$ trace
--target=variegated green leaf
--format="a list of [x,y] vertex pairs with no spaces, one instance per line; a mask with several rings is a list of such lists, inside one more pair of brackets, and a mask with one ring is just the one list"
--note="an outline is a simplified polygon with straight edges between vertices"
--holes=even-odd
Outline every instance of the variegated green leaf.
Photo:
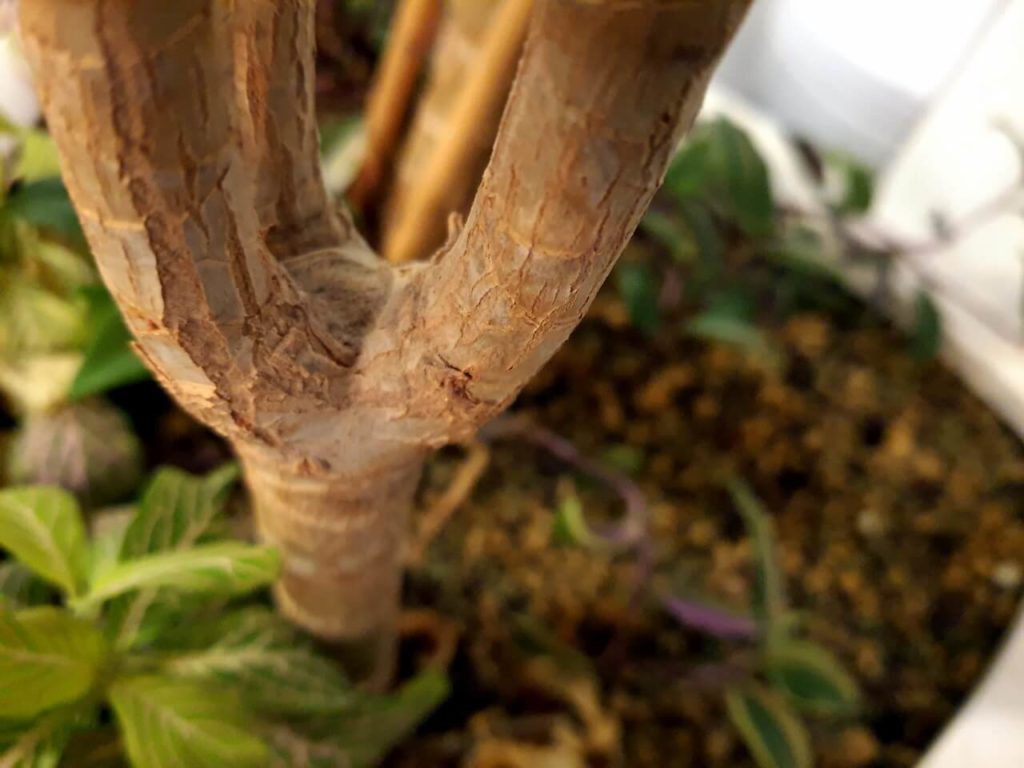
[[111,389],[150,378],[150,373],[131,347],[132,337],[123,320],[120,311],[107,291],[97,287],[85,292],[89,307],[89,324],[94,331],[85,350],[83,362],[73,382],[68,396],[73,401],[104,393]]
[[54,584],[73,596],[78,594],[87,574],[88,554],[83,521],[76,500],[62,489],[37,486],[26,486],[0,491],[0,546],[41,577]]
[[28,718],[55,706],[79,699],[92,687],[102,666],[105,653],[103,638],[91,624],[76,618],[66,611],[53,607],[37,607],[15,612],[0,606],[0,718]]
[[730,719],[741,735],[759,768],[812,768],[812,754],[809,736],[803,724],[782,698],[758,686],[742,689],[732,689],[726,693],[727,711]]
[[99,575],[81,601],[81,605],[96,605],[119,595],[137,590],[164,588],[183,593],[227,596],[245,593],[269,584],[277,577],[280,566],[280,558],[275,548],[247,545],[239,541],[199,545],[187,550],[156,553],[118,564]]
[[20,184],[8,196],[6,208],[9,212],[29,223],[34,227],[53,233],[75,243],[80,243],[84,241],[80,224],[68,194],[61,180],[59,177],[42,178]]
[[263,713],[294,716],[336,713],[353,704],[354,692],[336,664],[317,654],[294,630],[275,614],[264,608],[247,608],[228,615],[209,627],[214,641],[205,647],[176,654],[165,662],[163,669],[173,676],[210,680],[234,688],[250,708]]
[[768,234],[774,225],[774,203],[768,167],[745,132],[723,118],[700,125],[694,130],[667,173],[664,188],[681,202],[698,198],[712,205],[723,215],[732,221],[749,236],[758,237]]
[[37,354],[19,354],[15,357],[5,357],[0,352],[0,392],[17,414],[41,413],[64,403],[71,383],[81,362],[81,354],[77,351]]
[[106,508],[93,512],[90,519],[91,550],[90,581],[94,580],[118,563],[122,543],[128,527],[135,514],[134,507],[126,506]]
[[109,691],[109,697],[122,731],[125,748],[133,768],[254,768],[266,766],[268,758],[267,746],[253,734],[239,701],[212,686],[205,686],[192,681],[177,680],[156,676],[125,677],[114,682]]
[[163,468],[158,470],[142,496],[136,516],[125,535],[121,551],[121,559],[125,560],[156,552],[187,548],[196,543],[209,529],[216,516],[220,514],[239,473],[237,465],[228,464],[203,477],[198,477],[174,468]]
[[769,636],[779,627],[785,613],[785,596],[782,575],[776,553],[776,539],[773,522],[749,486],[741,480],[734,479],[727,485],[734,504],[742,518],[748,534],[752,540],[755,556],[755,579],[754,608],[756,616],[764,624]]
[[50,602],[54,594],[51,588],[22,564],[16,561],[7,561],[0,564],[0,603],[6,602],[9,608],[21,608],[43,603]]
[[[163,468],[158,471],[143,494],[136,513],[123,537],[119,560],[126,561],[153,553],[188,549],[207,534],[223,507],[238,476],[237,464],[228,464],[203,477],[198,477],[173,468]],[[162,624],[161,620],[176,615],[175,607],[181,600],[181,595],[172,595],[165,590],[159,597],[160,609],[153,606],[159,595],[153,590],[145,590],[138,593],[113,599],[107,609],[106,616],[109,633],[117,638],[119,647],[126,647],[141,639],[145,629]]]
[[25,273],[12,271],[8,273],[0,273],[0,356],[8,357],[32,352],[36,353],[63,352],[79,348],[84,342],[86,334],[85,309],[80,303],[50,291],[30,280]]
[[365,696],[352,708],[340,715],[312,719],[295,726],[271,728],[267,734],[274,757],[272,764],[275,768],[325,768],[339,766],[347,768],[372,768],[397,745],[403,741],[449,694],[448,680],[440,673],[431,671],[422,673],[393,694],[377,696]]
[[857,707],[859,696],[858,688],[855,682],[828,650],[813,642],[785,639],[771,645],[768,649],[765,660],[767,674],[778,689],[786,693],[796,707],[817,714],[848,714]]
[[29,724],[20,723],[24,730],[11,732],[11,738],[5,741],[4,735],[0,733],[0,768],[58,768],[69,737],[69,728],[63,717],[57,717],[58,713],[51,713],[46,716],[36,719]]

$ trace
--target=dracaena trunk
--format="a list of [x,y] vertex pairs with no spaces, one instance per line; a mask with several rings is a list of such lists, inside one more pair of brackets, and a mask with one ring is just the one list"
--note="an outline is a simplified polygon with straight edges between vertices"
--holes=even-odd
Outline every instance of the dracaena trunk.
[[281,546],[286,567],[276,593],[281,611],[314,633],[341,642],[361,659],[362,672],[378,681],[387,675],[394,644],[403,534],[421,462],[437,446],[467,437],[506,406],[577,325],[649,203],[682,131],[693,121],[716,60],[742,16],[748,0],[693,0],[689,2],[539,0],[488,169],[461,233],[427,263],[392,268],[375,256],[325,194],[319,168],[313,96],[313,0],[33,0],[20,3],[22,33],[69,189],[101,271],[136,338],[141,356],[185,409],[232,441],[242,459],[262,535]]

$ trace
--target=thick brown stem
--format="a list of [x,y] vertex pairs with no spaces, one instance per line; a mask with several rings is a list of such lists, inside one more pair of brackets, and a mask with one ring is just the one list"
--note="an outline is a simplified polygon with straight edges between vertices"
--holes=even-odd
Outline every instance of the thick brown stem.
[[379,327],[363,340],[364,359],[374,361],[376,399],[395,398],[403,407],[403,428],[427,443],[469,438],[479,426],[502,411],[580,322],[660,185],[675,147],[697,114],[716,63],[742,19],[750,0],[601,0],[538,0],[521,62],[490,161],[461,234],[412,277],[407,289],[383,310]]
[[291,620],[320,637],[338,643],[349,669],[366,676],[365,683],[376,688],[390,680],[394,656],[405,542],[412,501],[422,466],[421,458],[353,475],[312,470],[309,466],[288,466],[275,454],[266,454],[241,445],[239,450],[255,512],[258,533],[265,542],[275,545],[283,555],[283,573],[274,590],[278,609]]
[[493,154],[462,233],[429,263],[390,268],[378,261],[346,222],[330,211],[316,165],[312,88],[312,0],[27,0],[20,4],[22,31],[68,186],[98,263],[150,366],[188,411],[232,440],[244,460],[263,535],[283,548],[287,572],[278,590],[282,611],[327,638],[367,641],[385,671],[398,600],[400,544],[420,463],[429,448],[470,437],[481,424],[501,411],[577,325],[652,198],[682,131],[694,118],[717,57],[722,53],[750,0],[540,0]]

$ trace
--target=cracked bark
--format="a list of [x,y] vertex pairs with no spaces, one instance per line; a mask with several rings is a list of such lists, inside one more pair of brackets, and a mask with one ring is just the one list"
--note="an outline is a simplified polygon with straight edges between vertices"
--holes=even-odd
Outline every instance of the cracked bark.
[[390,267],[370,252],[346,216],[331,209],[320,178],[312,101],[314,0],[182,0],[160,4],[138,0],[35,0],[20,5],[22,32],[67,183],[99,267],[137,340],[141,356],[186,410],[230,439],[241,457],[262,535],[281,547],[286,566],[276,592],[281,611],[314,633],[370,653],[361,664],[379,682],[389,673],[397,617],[402,539],[420,466],[431,448],[466,438],[506,406],[579,322],[656,190],[677,140],[696,114],[715,62],[741,19],[749,0],[540,0],[492,156],[464,227],[427,263]]

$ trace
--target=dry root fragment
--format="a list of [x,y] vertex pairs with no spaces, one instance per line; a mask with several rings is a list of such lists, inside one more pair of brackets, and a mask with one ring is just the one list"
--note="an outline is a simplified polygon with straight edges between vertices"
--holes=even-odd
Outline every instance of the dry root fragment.
[[412,638],[423,639],[416,644],[424,648],[417,660],[417,667],[422,668],[434,668],[444,670],[449,668],[456,652],[459,634],[457,624],[435,611],[423,609],[403,611],[399,623],[399,635],[406,640]]
[[490,459],[490,451],[484,444],[477,442],[469,444],[467,457],[457,470],[449,486],[439,499],[421,515],[417,533],[407,556],[407,563],[412,564],[421,562],[430,544],[458,508],[467,500],[489,463]]

